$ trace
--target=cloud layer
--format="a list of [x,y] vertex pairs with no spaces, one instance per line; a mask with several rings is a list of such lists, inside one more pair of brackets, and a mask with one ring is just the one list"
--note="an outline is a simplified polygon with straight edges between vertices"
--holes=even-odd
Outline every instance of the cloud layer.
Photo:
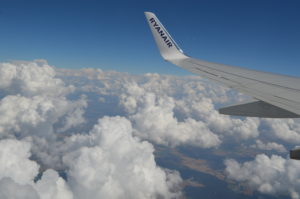
[[78,70],[56,69],[43,60],[0,63],[0,198],[103,198],[182,198],[181,176],[177,171],[168,170],[157,166],[154,156],[154,148],[151,143],[173,147],[190,145],[198,148],[213,149],[229,145],[278,155],[269,156],[263,154],[257,155],[254,160],[242,163],[237,160],[231,159],[225,161],[225,171],[230,178],[239,182],[246,182],[254,189],[267,194],[288,194],[293,198],[299,198],[299,162],[278,156],[286,153],[287,149],[300,141],[299,120],[290,119],[286,120],[232,117],[221,115],[215,109],[244,100],[249,98],[196,76],[182,77],[154,74],[134,75],[112,71],[102,71],[98,69],[82,69]]
[[99,120],[89,132],[78,132],[77,128],[86,124],[85,113],[89,100],[86,96],[69,97],[75,92],[76,88],[57,77],[56,70],[43,60],[29,62],[20,61],[0,64],[0,98],[0,198],[41,198],[46,199],[50,198],[79,199],[88,197],[93,198],[177,198],[181,196],[181,184],[182,180],[178,172],[163,169],[157,166],[153,154],[154,148],[149,142],[141,140],[133,135],[132,122],[123,117],[105,117]]
[[[79,92],[95,92],[99,97],[99,103],[105,106],[114,107],[114,114],[123,116],[131,121],[134,135],[144,140],[172,147],[190,145],[202,148],[222,148],[223,145],[236,146],[258,152],[275,153],[277,155],[269,157],[263,154],[252,161],[252,166],[259,165],[266,171],[269,164],[262,164],[269,162],[287,162],[283,164],[293,165],[292,161],[284,157],[278,156],[286,153],[288,148],[299,142],[300,132],[299,119],[267,119],[232,117],[221,115],[216,111],[217,108],[249,99],[242,95],[198,77],[180,77],[156,74],[134,75],[109,71],[104,71],[91,69],[69,70],[58,70],[60,75],[65,81],[73,84]],[[300,192],[298,188],[286,186],[274,186],[273,182],[277,184],[283,183],[281,179],[288,179],[288,168],[293,166],[287,166],[280,173],[272,172],[266,178],[266,182],[258,183],[250,183],[253,189],[269,194],[288,194],[295,199]],[[258,169],[252,170],[235,160],[226,160],[226,169],[228,176],[238,181],[251,182],[247,177],[260,176]],[[248,170],[253,172],[241,180],[232,171],[244,171]],[[235,170],[234,165],[240,165]],[[257,161],[262,159],[266,161]],[[289,185],[293,184],[292,180]]]

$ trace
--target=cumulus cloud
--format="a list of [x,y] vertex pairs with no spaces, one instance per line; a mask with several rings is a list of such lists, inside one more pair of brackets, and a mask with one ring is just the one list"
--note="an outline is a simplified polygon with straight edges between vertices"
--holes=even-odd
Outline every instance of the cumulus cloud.
[[105,117],[98,122],[87,137],[90,142],[90,147],[82,147],[64,156],[64,162],[70,168],[68,171],[69,183],[77,198],[155,198],[159,197],[168,198],[174,198],[180,196],[180,190],[177,189],[175,193],[171,191],[182,182],[178,173],[174,172],[170,172],[163,170],[156,165],[153,154],[154,150],[152,145],[146,141],[142,142],[138,139],[132,136],[132,129],[130,121],[124,118],[118,117],[113,118]]
[[[0,64],[0,149],[9,148],[0,152],[0,188],[0,197],[17,198],[21,196],[11,190],[18,189],[25,198],[81,198],[92,197],[117,198],[174,198],[182,196],[178,186],[182,180],[178,172],[164,169],[157,166],[153,155],[154,151],[151,142],[172,147],[190,145],[202,148],[213,148],[220,147],[229,140],[238,145],[245,142],[253,148],[286,153],[286,145],[298,143],[300,139],[300,131],[299,120],[264,119],[233,117],[221,115],[216,111],[219,107],[248,99],[245,96],[196,76],[182,77],[154,74],[136,75],[96,69],[82,69],[78,70],[56,69],[43,60],[21,61]],[[226,160],[226,173],[233,179],[247,182],[254,188],[264,193],[289,193],[294,199],[298,197],[299,189],[292,184],[300,178],[295,168],[298,163],[276,156],[258,155],[255,160],[241,164],[234,160]],[[96,124],[84,122],[91,118],[97,121],[96,117],[115,116],[102,118]],[[271,164],[271,168],[262,178],[258,172],[262,167],[265,171]],[[13,172],[6,163],[6,157],[11,157]],[[22,162],[26,165],[24,173],[18,174]],[[63,171],[67,178],[62,178],[56,170]],[[283,180],[289,182],[283,186]],[[8,190],[4,194],[1,190]]]
[[53,67],[49,66],[45,60],[37,60],[35,61],[17,61],[10,63],[0,63],[0,88],[5,90],[10,94],[20,94],[26,96],[30,96],[39,95],[43,94],[49,96],[56,96],[65,95],[73,90],[72,86],[65,87],[64,82],[62,80],[55,77],[56,73]]
[[[62,80],[55,77],[56,75],[54,68],[48,65],[46,61],[41,60],[37,60],[32,62],[20,61],[8,63],[0,63],[0,80],[1,84],[0,89],[1,96],[0,103],[0,159],[1,163],[0,174],[0,188],[1,198],[69,198],[73,198],[71,193],[67,196],[68,189],[63,179],[53,170],[47,170],[42,174],[42,178],[35,183],[36,178],[40,172],[40,168],[53,166],[55,168],[56,161],[51,161],[57,157],[51,157],[54,153],[52,149],[56,144],[58,137],[56,129],[60,128],[69,129],[84,122],[83,111],[87,104],[84,98],[76,100],[68,100],[66,96],[75,89],[71,86],[66,86]],[[32,157],[39,162],[33,161]],[[16,193],[16,189],[21,191]]]
[[[172,134],[166,132],[171,129],[166,127],[171,120],[175,124],[173,130],[189,121],[203,122],[205,126],[212,134],[217,136],[220,141],[210,145],[212,147],[219,146],[224,140],[224,138],[229,137],[234,140],[250,140],[254,138],[267,137],[271,142],[280,141],[293,144],[300,142],[300,135],[299,120],[295,119],[266,119],[250,118],[232,117],[219,114],[217,110],[220,107],[240,102],[249,98],[232,90],[213,83],[198,76],[178,77],[174,76],[154,74],[134,75],[112,71],[103,71],[95,69],[85,69],[77,70],[59,69],[58,73],[65,81],[74,84],[78,91],[87,92],[93,92],[99,94],[103,106],[109,106],[114,110],[116,115],[122,115],[128,117],[133,123],[133,128],[140,128],[136,125],[144,125],[141,119],[139,123],[135,122],[136,116],[140,115],[142,119],[142,114],[148,114],[150,118],[151,109],[154,113],[155,108],[165,110],[155,113],[166,121],[162,122],[157,119],[153,124],[154,128],[160,129],[155,137],[154,131],[139,131],[137,135],[162,144],[166,144],[176,146],[179,144],[190,144],[194,145],[189,138],[184,139],[180,136],[168,137]],[[153,139],[159,135],[157,134],[168,134],[160,139]],[[116,97],[116,103],[111,102],[112,97]],[[191,136],[195,138],[195,134],[200,135],[200,133],[192,133]],[[150,98],[154,99],[151,103]]]
[[[182,179],[177,171],[164,170],[156,165],[153,153],[154,149],[151,144],[132,136],[132,129],[130,121],[124,118],[118,117],[113,118],[105,117],[87,134],[76,134],[71,137],[65,139],[67,147],[62,146],[64,150],[63,160],[66,167],[67,181],[59,176],[56,171],[49,169],[43,172],[41,178],[35,181],[39,173],[40,166],[34,161],[29,159],[33,156],[30,151],[31,147],[31,143],[27,141],[19,141],[15,139],[5,139],[0,141],[0,194],[5,198],[44,198],[42,199],[63,198],[69,199],[76,198],[80,199],[88,197],[97,198],[177,198],[181,196],[181,186]],[[14,188],[20,189],[20,193],[15,193]]]
[[17,183],[10,178],[4,178],[0,180],[0,198],[7,199],[11,198],[16,199],[38,199],[40,198],[38,194],[32,186],[27,184],[26,185],[22,185]]
[[[106,116],[97,123],[90,132],[78,132],[75,128],[85,122],[84,114],[88,104],[87,96],[75,97],[69,97],[75,90],[74,86],[61,80],[57,75],[57,71],[44,60],[36,60],[32,62],[22,61],[0,64],[0,98],[0,198],[56,198],[77,199],[89,197],[98,198],[176,198],[181,196],[181,185],[182,180],[178,172],[164,169],[157,166],[154,157],[154,147],[148,142],[142,141],[134,135],[130,120],[119,117],[112,118]],[[100,69],[95,75],[94,70],[87,69],[81,71],[87,74],[87,80],[91,81],[95,78],[104,79],[105,77]],[[62,178],[56,170],[62,170],[67,178]],[[109,83],[103,83],[101,88],[108,89]],[[21,190],[18,192],[12,191],[16,189]]]
[[[21,61],[10,63],[0,63],[0,86],[0,92],[5,94],[0,102],[0,115],[1,119],[0,132],[2,136],[9,136],[8,134],[24,133],[30,127],[34,127],[29,130],[39,129],[41,134],[48,135],[44,132],[51,131],[55,122],[56,124],[60,119],[63,130],[66,130],[84,122],[83,113],[84,108],[87,106],[86,100],[82,98],[76,101],[69,100],[65,97],[74,90],[74,86],[66,86],[62,80],[56,77],[56,73],[53,67],[49,66],[45,60],[37,60],[32,62]],[[41,129],[44,125],[46,128]]]
[[40,196],[40,198],[45,199],[62,199],[60,198],[67,199],[73,199],[73,194],[69,188],[69,187],[65,181],[65,180],[60,177],[59,176],[57,172],[51,169],[49,169],[44,172],[43,173],[41,179],[37,181],[34,185],[34,187],[36,191]]
[[[66,97],[74,90],[74,86],[68,86],[60,79],[56,77],[56,73],[54,68],[48,65],[46,61],[41,60],[37,60],[32,62],[21,61],[9,63],[0,63],[0,83],[1,81],[0,92],[2,97],[0,101],[0,139],[13,138],[29,140],[34,143],[32,150],[37,159],[44,165],[52,166],[57,163],[51,157],[52,150],[58,138],[59,134],[83,124],[85,120],[83,116],[87,103],[84,97],[74,100],[70,100]],[[46,146],[49,149],[45,150]]]
[[299,143],[300,139],[300,126],[299,119],[284,119],[286,120],[280,119],[262,119],[262,126],[264,127],[263,129],[266,133],[271,134],[275,137],[286,142],[295,144]]
[[226,95],[226,89],[220,89],[219,97],[214,101],[205,95],[214,96],[218,96],[213,91],[209,92],[199,83],[194,82],[189,89],[183,82],[185,89],[176,90],[174,86],[178,80],[168,79],[159,83],[159,88],[157,82],[152,79],[163,78],[158,75],[153,76],[147,75],[150,81],[139,84],[135,82],[130,82],[123,85],[124,89],[120,95],[120,103],[128,113],[130,118],[134,125],[138,136],[147,139],[151,140],[157,143],[172,146],[187,144],[205,148],[216,147],[221,144],[221,136],[228,135],[239,137],[243,139],[256,138],[259,134],[258,128],[259,126],[259,120],[255,118],[235,119],[228,116],[220,115],[216,110],[216,104],[225,101],[230,98],[229,94]]
[[28,98],[20,95],[9,95],[0,100],[0,137],[9,137],[17,135],[23,137],[29,134],[34,134],[38,136],[47,137],[56,136],[53,132],[53,125],[60,120],[66,120],[61,128],[65,130],[75,126],[84,122],[83,113],[83,109],[86,105],[85,99],[81,99],[77,101],[70,101],[65,98],[51,98],[44,96],[40,95]]
[[201,121],[197,121],[191,118],[188,118],[181,122],[174,116],[173,110],[175,106],[175,101],[171,98],[166,96],[158,97],[153,93],[147,93],[141,88],[139,88],[136,84],[128,87],[129,96],[127,97],[122,96],[124,105],[131,113],[130,118],[134,124],[136,134],[140,137],[154,141],[157,143],[166,145],[175,146],[182,144],[190,144],[205,148],[218,146],[221,142],[218,136],[209,130],[205,124]]
[[5,139],[0,141],[0,194],[1,198],[29,198],[65,198],[69,199],[73,197],[69,191],[69,197],[64,197],[67,196],[68,189],[61,177],[59,177],[56,171],[50,170],[45,171],[42,178],[36,183],[34,181],[38,174],[40,166],[34,161],[30,159],[31,155],[30,148],[31,146],[29,142],[24,141],[20,141],[13,139]]
[[[155,74],[133,75],[111,71],[103,71],[95,69],[85,69],[77,70],[59,69],[58,73],[65,81],[74,84],[77,90],[83,92],[90,92],[97,93],[100,99],[99,103],[109,107],[114,110],[114,114],[125,116],[131,120],[137,135],[161,144],[176,146],[180,144],[187,144],[201,146],[200,142],[196,145],[188,136],[185,138],[175,133],[180,131],[180,126],[187,126],[190,121],[195,121],[199,123],[204,123],[205,132],[211,132],[213,142],[203,147],[215,147],[220,145],[226,137],[232,137],[232,140],[248,140],[261,137],[266,137],[272,141],[281,140],[288,143],[295,143],[299,141],[300,129],[297,124],[299,124],[298,120],[263,119],[251,118],[232,117],[219,114],[217,110],[219,107],[240,102],[250,98],[224,87],[218,85],[197,76],[181,77]],[[157,135],[154,130],[140,130],[143,125],[151,126],[151,122],[153,127],[157,129]],[[201,139],[200,132],[196,133],[192,129],[191,137]],[[157,117],[153,122],[148,120],[151,118],[151,112],[158,115],[162,120]],[[150,118],[143,121],[143,116]],[[171,130],[175,132],[172,138]],[[173,128],[171,129],[169,124],[172,124]],[[158,139],[159,135],[163,135],[162,137]],[[140,122],[136,122],[137,118]]]
[[37,163],[28,159],[31,155],[30,150],[30,143],[17,141],[18,140],[1,140],[0,143],[0,179],[8,177],[20,184],[26,184],[34,180],[35,177],[38,172],[39,167]]
[[[252,150],[256,149],[279,153],[286,153],[288,147],[299,142],[300,138],[299,120],[295,119],[268,119],[233,117],[221,115],[215,110],[220,107],[250,99],[229,89],[228,89],[196,76],[182,77],[155,74],[133,75],[111,71],[102,71],[93,69],[71,70],[59,70],[60,77],[71,84],[75,85],[77,92],[91,92],[97,94],[97,101],[104,106],[111,107],[115,115],[121,115],[129,119],[132,124],[133,134],[142,140],[146,140],[156,143],[173,147],[183,145],[191,145],[203,148],[211,148],[218,147],[222,148],[222,144],[228,142],[237,145],[250,146]],[[289,189],[285,187],[281,190],[274,188],[273,184],[260,186],[252,182],[253,187],[258,189],[265,193],[283,193],[287,191],[295,198],[299,190],[295,188]],[[266,155],[260,155],[253,162],[263,159],[275,163],[283,161],[285,166],[294,164],[293,161],[287,160],[275,155],[266,159]],[[266,177],[267,181],[282,182],[281,179],[288,179],[288,172],[280,170],[279,174],[271,178]],[[234,159],[226,162],[229,177],[238,175],[231,175],[229,171],[234,165],[238,165],[237,170],[245,168],[244,164],[240,164]],[[76,142],[83,143],[87,143],[87,140],[78,138]],[[242,172],[247,174],[246,168]],[[265,166],[263,170],[268,170]],[[246,177],[242,180],[247,181]],[[251,145],[254,141],[255,145]]]
[[265,143],[260,140],[256,140],[256,144],[251,146],[254,148],[257,148],[261,150],[263,150],[272,151],[272,150],[283,153],[283,152],[287,152],[287,150],[284,146],[284,145],[276,143],[277,142],[269,142]]
[[234,160],[230,159],[225,161],[226,171],[229,177],[235,180],[243,182],[247,182],[252,188],[257,190],[263,193],[270,194],[281,194],[285,195],[289,194],[292,199],[298,199],[300,194],[299,183],[300,172],[299,170],[300,162],[298,161],[287,159],[282,158],[281,156],[273,155],[269,157],[263,154],[260,154],[256,156],[255,160],[247,162],[241,164]]
[[[287,153],[286,147],[299,142],[300,138],[299,119],[267,119],[232,117],[219,114],[216,110],[220,107],[249,99],[248,98],[231,90],[195,76],[187,77],[180,77],[156,74],[132,75],[123,73],[102,71],[90,69],[83,69],[79,71],[60,70],[60,75],[65,81],[74,84],[78,91],[98,93],[97,101],[105,106],[111,106],[115,111],[116,115],[123,115],[132,122],[133,134],[141,139],[169,146],[191,145],[204,148],[222,147],[222,143],[235,141],[236,145],[248,146],[260,150],[279,153]],[[229,177],[238,181],[245,181],[254,188],[264,193],[275,194],[290,194],[294,199],[298,197],[299,191],[297,182],[299,178],[295,168],[296,162],[275,155],[270,157],[260,154],[252,161],[241,164],[234,160],[226,160],[226,172]],[[86,144],[86,140],[78,138],[77,142]],[[117,99],[112,103],[111,98]],[[284,185],[284,181],[289,182]],[[254,145],[249,145],[254,142]]]

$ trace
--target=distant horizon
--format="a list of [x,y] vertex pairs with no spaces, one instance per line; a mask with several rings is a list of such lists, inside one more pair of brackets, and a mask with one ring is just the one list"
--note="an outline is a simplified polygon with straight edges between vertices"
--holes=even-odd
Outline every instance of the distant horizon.
[[[55,68],[62,69],[80,70],[83,69],[99,69],[105,72],[111,71],[123,73],[126,73],[134,75],[153,74],[165,75],[178,76],[200,76],[194,73],[192,73],[177,66],[173,65],[170,66],[174,68],[174,71],[170,72],[165,71],[160,73],[158,72],[153,71],[151,72],[142,72],[144,71],[137,72],[133,71],[127,72],[129,71],[124,71],[117,69],[113,68],[109,68],[91,67],[93,66],[89,67],[90,66],[76,68],[68,67],[63,67],[54,65],[48,62],[48,60],[44,59],[35,59],[33,60],[11,60],[0,62],[1,63],[20,62],[18,61],[34,62],[37,60],[42,60],[46,61],[49,65]],[[281,75],[285,75],[290,77],[299,78],[300,78],[300,73],[299,76],[294,74],[288,73],[274,72],[270,72],[272,71],[267,69],[263,70],[259,69],[255,69],[253,70],[259,71],[276,74]],[[202,78],[206,79],[214,83],[216,82],[214,81],[209,79],[209,78],[201,76]],[[253,69],[252,68],[240,66],[236,66],[239,67],[241,67],[249,69]],[[220,64],[225,64],[223,63],[217,63]],[[236,65],[232,65],[230,66],[234,66]],[[208,60],[203,60],[206,61]]]

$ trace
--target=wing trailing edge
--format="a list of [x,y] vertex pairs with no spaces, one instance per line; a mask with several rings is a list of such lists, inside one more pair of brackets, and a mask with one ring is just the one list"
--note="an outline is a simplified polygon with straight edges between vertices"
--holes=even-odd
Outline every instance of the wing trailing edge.
[[259,100],[257,101],[258,100],[239,104],[222,108],[219,109],[219,113],[227,115],[241,116],[252,117],[274,118],[296,118],[300,117],[299,115],[273,105]]

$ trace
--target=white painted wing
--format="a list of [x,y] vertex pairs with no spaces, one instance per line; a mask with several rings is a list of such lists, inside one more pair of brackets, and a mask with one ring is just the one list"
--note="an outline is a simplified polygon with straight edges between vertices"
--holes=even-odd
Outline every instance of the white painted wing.
[[[145,12],[146,17],[155,40],[161,54],[164,59],[193,73],[198,74],[211,79],[243,93],[253,97],[259,101],[263,101],[265,103],[256,103],[254,107],[247,104],[248,109],[255,108],[257,113],[257,114],[247,115],[245,112],[244,116],[267,117],[272,117],[276,118],[285,117],[300,117],[300,80],[299,78],[252,70],[239,67],[226,65],[203,61],[186,56],[178,46],[158,19],[153,13]],[[224,109],[223,114],[231,114],[230,109]],[[232,114],[235,115],[243,115],[242,108],[240,114]],[[235,113],[237,113],[237,109],[235,107]],[[267,115],[263,113],[269,111]]]

